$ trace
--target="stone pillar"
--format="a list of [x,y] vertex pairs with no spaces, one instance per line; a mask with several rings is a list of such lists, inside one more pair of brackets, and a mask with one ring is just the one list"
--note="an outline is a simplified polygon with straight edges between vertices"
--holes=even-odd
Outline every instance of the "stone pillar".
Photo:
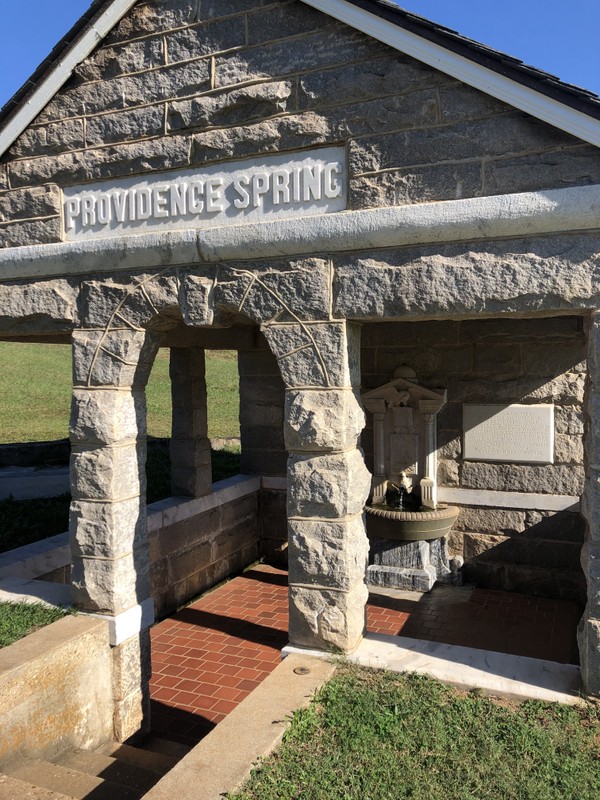
[[600,311],[592,315],[589,324],[588,349],[587,425],[585,442],[586,480],[582,509],[587,522],[586,539],[582,548],[581,561],[587,584],[587,603],[578,631],[578,638],[582,678],[585,690],[590,694],[599,695],[600,691]]
[[121,330],[108,332],[79,330],[73,333],[73,365],[74,383],[70,429],[72,442],[70,536],[72,556],[72,584],[74,604],[83,611],[104,616],[108,621],[113,654],[114,728],[116,738],[122,741],[143,728],[149,719],[150,642],[147,628],[154,618],[150,596],[145,494],[146,414],[144,388],[158,345],[156,338],[142,331]]
[[365,583],[368,549],[363,510],[370,488],[371,479],[358,446],[358,439],[365,422],[359,391],[360,370],[359,359],[360,329],[344,322],[297,323],[264,325],[265,335],[279,362],[286,389],[284,433],[288,453],[288,500],[290,644],[304,647],[351,652],[358,646],[365,630],[365,607],[368,594]]
[[172,348],[170,352],[170,370],[172,401],[172,436],[170,445],[172,493],[176,496],[199,497],[210,493],[212,488],[211,451],[207,422],[207,396],[205,376],[205,354],[202,348],[193,347],[184,349]]

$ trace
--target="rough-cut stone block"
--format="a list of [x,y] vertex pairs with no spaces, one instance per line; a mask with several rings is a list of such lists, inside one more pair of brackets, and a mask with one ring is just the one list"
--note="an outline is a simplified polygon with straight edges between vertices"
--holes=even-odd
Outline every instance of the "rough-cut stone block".
[[142,499],[138,497],[118,502],[89,502],[78,500],[72,500],[70,512],[70,540],[71,550],[74,555],[85,557],[97,557],[109,559],[117,559],[146,546],[147,542],[145,505]]
[[169,583],[177,583],[195,574],[200,571],[208,565],[212,563],[212,546],[210,542],[203,541],[186,551],[181,551],[173,555],[169,560]]
[[124,700],[129,696],[146,688],[152,674],[150,636],[149,630],[144,630],[115,647],[111,651],[113,663],[113,696],[115,700],[120,701]]
[[365,606],[368,596],[368,591],[365,584],[360,582],[349,593],[317,588],[290,586],[290,603],[289,634],[290,644],[303,647],[346,652],[352,652],[359,644],[365,629]]
[[84,127],[82,119],[71,119],[43,126],[29,127],[21,134],[10,148],[7,154],[9,158],[26,158],[44,155],[48,156],[71,150],[82,149],[86,144],[84,136]]
[[220,269],[218,281],[214,289],[214,303],[226,312],[242,313],[259,323],[266,323],[275,318],[279,322],[286,322],[298,319],[319,320],[329,318],[330,271],[328,260],[308,257],[304,260],[269,264],[269,269],[249,272],[245,267],[229,267]]
[[547,308],[557,309],[592,308],[600,305],[600,266],[597,262],[600,240],[595,234],[581,234],[576,236],[560,235],[518,240],[408,248],[334,257],[334,314],[340,317],[362,320],[449,313],[453,315],[507,312],[540,312]]
[[18,187],[35,185],[52,181],[64,185],[162,170],[188,167],[190,143],[186,137],[169,136],[161,138],[97,149],[90,149],[80,153],[59,155],[51,158],[39,158],[14,162],[9,165],[10,176],[13,186]]
[[437,474],[437,480],[439,485],[444,486],[458,486],[460,481],[459,478],[459,465],[455,460],[441,459],[438,461]]
[[406,58],[399,54],[391,57],[382,58],[309,73],[300,77],[299,88],[299,108],[311,108],[316,106],[367,100],[380,96],[400,94],[441,84],[449,80],[447,76],[413,59]]
[[0,164],[0,191],[8,190],[9,186],[8,180],[7,169],[6,164]]
[[366,571],[369,549],[369,542],[366,535],[364,519],[360,516],[344,522],[313,522],[302,520],[291,520],[288,525],[289,547],[289,581],[291,585],[311,585],[349,591],[358,583],[363,583]]
[[592,695],[600,695],[600,620],[590,618],[587,611],[578,627],[578,641],[583,685],[586,692]]
[[77,283],[75,279],[61,279],[51,280],[37,280],[33,283],[0,283],[0,331],[5,331],[25,333],[71,331],[77,320]]
[[548,126],[541,127],[539,122],[519,114],[506,114],[485,119],[409,132],[400,137],[393,134],[353,141],[350,150],[350,168],[353,175],[384,169],[437,162],[442,151],[446,161],[455,161],[520,152],[524,153],[531,149],[572,144],[574,140],[568,135]]
[[59,243],[62,239],[62,226],[60,217],[55,217],[50,219],[19,222],[6,224],[0,224],[0,248],[8,248],[32,245]]
[[0,195],[0,222],[10,222],[38,217],[44,217],[60,215],[61,211],[61,195],[58,186],[45,186],[40,188],[10,191]]
[[525,512],[505,509],[485,508],[469,508],[463,507],[452,528],[456,530],[495,534],[511,534],[524,532],[526,526],[525,519]]
[[600,619],[600,543],[596,541],[590,541],[586,541],[581,549],[581,564],[587,583],[587,601],[586,614],[596,619]]
[[331,142],[336,138],[331,131],[329,122],[325,116],[315,112],[305,112],[304,114],[271,119],[263,122],[231,128],[213,130],[198,134],[193,137],[191,160],[192,165],[201,165],[211,161],[242,158],[267,153],[303,148]]
[[334,30],[312,33],[299,38],[285,41],[278,41],[260,45],[229,55],[216,58],[215,83],[218,88],[250,80],[260,79],[267,75],[276,75],[289,74],[304,70],[307,64],[306,54],[310,52],[310,63],[311,69],[358,60],[365,55],[371,57],[385,52],[385,48],[364,35],[347,28],[335,28]]
[[206,437],[207,424],[208,418],[206,406],[187,409],[183,407],[174,406],[172,420],[172,439],[183,439],[190,437],[195,439]]
[[77,117],[83,114],[91,115],[113,110],[120,110],[140,105],[152,104],[187,96],[211,89],[209,60],[198,60],[183,64],[173,65],[135,75],[121,77],[111,80],[87,83],[72,89],[65,89],[56,95],[37,118],[41,123],[69,117]]
[[159,344],[159,338],[141,331],[130,332],[120,331],[104,332],[98,331],[74,331],[73,336],[73,376],[75,386],[105,386],[109,387],[132,386],[145,387]]
[[529,539],[525,536],[518,536],[508,537],[467,533],[463,535],[464,557],[466,562],[471,562],[475,560],[520,565],[530,565],[551,569],[578,570],[580,563],[580,545],[576,543],[554,541],[550,542],[540,539]]
[[86,142],[88,147],[99,146],[104,144],[119,143],[154,136],[159,136],[165,133],[164,126],[165,109],[163,105],[157,105],[132,110],[96,116],[87,120],[86,131]]
[[569,428],[572,415],[571,410],[561,405],[581,404],[584,398],[585,388],[585,374],[565,373],[549,381],[545,381],[529,376],[497,382],[492,377],[478,379],[477,381],[460,379],[455,381],[450,375],[445,384],[454,402],[484,402],[495,403],[514,402],[525,403],[536,402],[556,404],[555,413],[555,422],[559,431],[558,420],[560,416],[563,429],[559,432],[567,433],[565,426]]
[[291,81],[263,83],[242,87],[214,95],[200,97],[171,103],[168,112],[169,131],[176,131],[192,128],[204,128],[222,125],[241,125],[290,110],[293,102]]
[[146,405],[144,392],[127,392],[101,389],[97,390],[75,389],[72,398],[70,429],[71,443],[76,444],[112,444],[121,440],[131,439],[135,440],[138,436],[144,436],[146,432]]
[[106,81],[124,74],[135,73],[161,66],[165,64],[165,54],[163,37],[159,37],[142,39],[115,47],[100,47],[89,56],[76,68],[75,73],[82,81]]
[[146,446],[145,442],[131,445],[92,448],[83,450],[74,448],[71,455],[71,491],[74,499],[91,500],[126,500],[144,493],[146,483],[145,472]]
[[575,496],[580,495],[583,489],[584,473],[583,466],[561,465],[547,465],[533,466],[517,464],[500,464],[469,462],[464,462],[461,473],[461,485],[470,488],[504,491],[529,492],[534,488],[538,492],[552,494],[570,495]]
[[241,380],[248,380],[252,378],[261,381],[266,376],[280,376],[280,373],[276,358],[270,350],[253,350],[251,351],[240,351],[238,355],[238,363],[240,376]]
[[117,615],[147,599],[149,595],[149,574],[147,549],[143,548],[116,560],[108,559],[73,557],[71,579],[73,590],[73,599],[76,606],[82,610]]
[[491,341],[496,343],[509,342],[519,342],[527,345],[552,342],[565,343],[572,345],[577,341],[581,343],[582,351],[581,359],[585,357],[585,339],[582,328],[582,317],[574,316],[564,316],[560,317],[551,317],[523,319],[508,318],[463,320],[459,323],[461,343]]
[[[197,547],[203,547],[208,544],[220,529],[220,507],[211,510],[182,521],[172,524],[153,532],[150,536],[151,557],[153,562],[170,559],[174,554],[190,551]],[[204,549],[204,556],[209,552]],[[209,558],[205,563],[209,563]]]
[[341,450],[356,446],[359,435],[365,424],[365,416],[358,391],[290,390],[286,395],[284,435],[287,449],[293,451]]
[[349,207],[354,209],[400,205],[458,199],[477,196],[481,188],[481,165],[475,162],[462,164],[421,166],[351,178],[349,188]]
[[346,327],[344,323],[304,323],[284,325],[274,324],[263,326],[263,332],[279,363],[283,380],[287,387],[330,387],[341,388],[353,385],[360,366],[360,358],[353,326]]
[[588,427],[586,438],[586,447],[591,464],[600,464],[600,392],[598,387],[591,390],[587,399],[587,409],[592,422]]
[[142,4],[136,4],[130,10],[107,36],[105,42],[115,42],[159,32],[199,22],[198,0],[170,0],[167,6],[162,0],[148,0]]
[[526,511],[525,515],[526,535],[528,539],[542,539],[550,541],[554,540],[581,544],[584,540],[586,527],[584,518],[579,512],[570,512]]
[[142,691],[134,692],[122,700],[115,701],[113,709],[113,728],[115,741],[124,742],[134,735],[149,734],[150,730],[150,698],[148,689]]
[[489,195],[549,189],[559,186],[580,186],[600,183],[600,161],[597,156],[597,150],[591,144],[517,157],[492,159],[488,160],[484,163],[484,194]]
[[511,107],[487,94],[477,90],[463,83],[457,83],[446,86],[439,87],[440,111],[440,118],[443,123],[448,124],[463,122],[480,118],[494,116],[511,111]]
[[252,45],[270,41],[276,36],[280,38],[299,35],[330,26],[335,23],[331,17],[299,3],[294,3],[283,7],[272,7],[264,10],[260,9],[248,15],[248,43]]
[[484,345],[476,345],[474,349],[473,369],[475,373],[482,374],[491,374],[499,381],[520,376],[522,371],[520,348],[516,348],[511,345],[492,345],[488,343]]
[[339,518],[361,514],[371,487],[371,476],[364,463],[362,453],[356,449],[343,454],[311,456],[291,456],[288,462],[288,517]]
[[584,453],[583,442],[580,436],[573,436],[557,434],[555,438],[555,462],[566,464],[579,464],[583,463]]
[[243,46],[245,42],[245,21],[243,16],[239,16],[218,20],[197,26],[184,28],[167,34],[166,38],[168,61],[171,65],[180,61],[186,61]]
[[585,347],[583,342],[565,344],[553,344],[550,349],[547,343],[532,344],[523,349],[523,368],[525,373],[529,375],[553,376],[560,372],[582,373],[586,372]]
[[176,275],[138,276],[133,280],[116,281],[112,279],[82,282],[79,296],[84,326],[91,328],[107,328],[124,323],[136,328],[144,327],[157,331],[170,328],[175,324],[172,317],[179,317],[178,282]]

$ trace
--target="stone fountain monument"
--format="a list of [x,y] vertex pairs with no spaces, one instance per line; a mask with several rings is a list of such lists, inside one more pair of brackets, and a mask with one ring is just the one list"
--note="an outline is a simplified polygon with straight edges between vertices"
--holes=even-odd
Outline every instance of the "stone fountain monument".
[[395,371],[391,381],[362,395],[363,406],[373,415],[374,461],[372,493],[366,509],[367,531],[371,544],[371,551],[367,582],[373,585],[419,591],[430,591],[436,581],[460,584],[462,559],[449,559],[446,538],[459,512],[458,508],[441,504],[437,500],[437,414],[447,402],[446,390],[424,388],[419,384],[415,371],[407,366],[401,366]]

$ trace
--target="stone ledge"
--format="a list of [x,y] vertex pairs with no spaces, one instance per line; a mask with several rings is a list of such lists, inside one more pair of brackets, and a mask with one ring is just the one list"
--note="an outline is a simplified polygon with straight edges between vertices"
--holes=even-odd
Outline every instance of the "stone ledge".
[[531,236],[560,232],[594,230],[600,226],[600,184],[589,186],[430,203],[325,214],[317,217],[302,217],[200,230],[184,230],[127,236],[78,242],[6,248],[0,252],[0,272],[3,281],[53,275],[102,273],[110,260],[111,272],[204,263],[306,254],[317,252],[341,252],[364,249],[465,241],[482,241],[503,237]]

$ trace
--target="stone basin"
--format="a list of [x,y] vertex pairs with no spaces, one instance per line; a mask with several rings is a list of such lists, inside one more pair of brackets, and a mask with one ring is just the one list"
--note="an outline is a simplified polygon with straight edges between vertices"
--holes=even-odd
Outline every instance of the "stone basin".
[[448,534],[459,514],[459,508],[454,506],[440,506],[436,510],[422,511],[410,511],[398,510],[386,505],[365,506],[367,531],[369,537],[402,541],[424,541],[444,537]]

